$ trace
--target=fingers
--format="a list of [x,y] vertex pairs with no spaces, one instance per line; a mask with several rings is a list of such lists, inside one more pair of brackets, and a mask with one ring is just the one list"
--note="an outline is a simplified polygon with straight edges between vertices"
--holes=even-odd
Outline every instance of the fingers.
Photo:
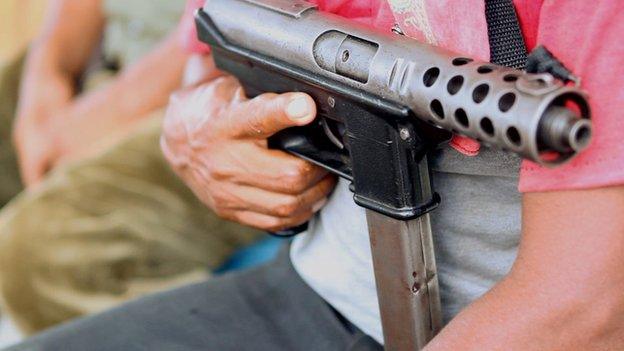
[[239,103],[236,107],[232,109],[229,120],[228,127],[231,131],[233,136],[240,138],[250,138],[265,139],[282,130],[291,127],[305,125],[313,121],[316,116],[316,107],[314,102],[309,95],[301,93],[287,93],[282,95],[270,94],[265,94],[244,102]]
[[256,188],[244,186],[234,186],[227,190],[224,198],[225,202],[220,202],[218,198],[214,200],[217,203],[229,203],[230,208],[223,210],[238,211],[250,211],[264,214],[276,217],[285,218],[296,217],[303,213],[307,213],[311,216],[325,201],[331,192],[335,185],[335,178],[331,176],[327,176],[307,190],[300,194],[295,195],[276,193]]
[[318,183],[322,179],[327,176],[328,172],[324,169],[309,162],[295,157],[282,151],[276,150],[265,150],[265,153],[257,153],[258,157],[254,158],[249,164],[250,167],[255,167],[263,177],[262,179],[252,176],[247,172],[243,173],[238,181],[242,184],[262,188],[266,190],[288,194],[298,194],[308,189],[313,185]]
[[52,163],[54,158],[53,149],[52,145],[46,137],[46,136],[31,130],[21,131],[15,131],[13,136],[17,154],[18,164],[22,181],[27,188],[35,185],[41,181],[52,167]]
[[312,215],[303,214],[292,218],[283,218],[275,217],[259,213],[251,212],[238,212],[235,218],[231,218],[238,223],[256,228],[270,232],[277,232],[298,226],[309,221]]
[[270,192],[255,188],[243,186],[232,186],[225,183],[218,192],[212,192],[213,209],[217,215],[243,224],[270,231],[277,231],[299,225],[307,221],[326,204],[329,195],[335,186],[336,179],[332,176],[327,176],[306,191],[299,195],[289,195]]
[[335,185],[335,179],[332,177],[327,177],[316,186],[300,196],[300,198],[294,201],[285,197],[282,205],[275,205],[272,209],[264,207],[258,208],[261,212],[254,211],[253,209],[233,212],[232,219],[242,224],[265,230],[271,232],[276,232],[296,227],[310,220],[327,202],[327,197]]
[[326,176],[327,171],[304,160],[295,157],[278,150],[269,150],[256,144],[243,141],[239,141],[229,145],[227,149],[210,155],[210,168],[210,177],[220,181],[226,181],[242,185],[255,187],[269,191],[287,194],[299,194],[306,190]]
[[266,230],[276,231],[299,225],[309,220],[322,206],[335,185],[335,179],[321,168],[280,151],[268,149],[266,139],[277,132],[290,127],[307,125],[316,118],[316,107],[311,97],[303,93],[265,94],[251,100],[247,99],[238,81],[231,77],[223,77],[182,93],[171,99],[164,125],[164,134],[161,142],[167,159],[200,199],[221,217]]

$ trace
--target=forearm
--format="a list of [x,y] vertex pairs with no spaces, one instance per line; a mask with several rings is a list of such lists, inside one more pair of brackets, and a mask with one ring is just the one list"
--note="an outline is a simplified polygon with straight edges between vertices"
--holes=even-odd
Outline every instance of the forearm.
[[75,93],[75,82],[83,70],[91,54],[99,39],[103,21],[100,0],[85,0],[81,1],[65,0],[50,0],[48,8],[45,24],[41,32],[33,42],[28,55],[21,85],[19,106],[21,114],[34,115],[42,119],[69,103]]
[[581,350],[596,349],[592,336],[602,324],[591,325],[591,300],[574,301],[575,297],[565,295],[571,292],[549,293],[547,287],[538,285],[546,282],[525,282],[508,277],[494,288],[463,311],[445,327],[426,349],[427,351],[466,350],[523,350]]
[[62,149],[69,150],[79,148],[83,145],[102,136],[102,131],[109,131],[114,134],[123,133],[132,128],[138,122],[154,111],[165,106],[171,93],[180,86],[184,67],[187,56],[172,34],[168,39],[137,63],[125,69],[110,83],[98,89],[80,96],[65,112],[65,118],[58,121],[58,128],[81,131],[63,139]]
[[34,48],[28,55],[21,84],[20,91],[19,106],[20,114],[37,114],[41,118],[57,111],[66,106],[71,100],[75,93],[74,78],[71,74],[62,70],[59,65],[55,64],[52,53],[44,48]]
[[524,195],[522,242],[518,257],[510,274],[493,289],[457,316],[431,344],[427,350],[604,350],[618,349],[624,342],[624,275],[621,268],[624,249],[624,220],[621,215],[624,208],[624,190],[619,188],[563,192]]

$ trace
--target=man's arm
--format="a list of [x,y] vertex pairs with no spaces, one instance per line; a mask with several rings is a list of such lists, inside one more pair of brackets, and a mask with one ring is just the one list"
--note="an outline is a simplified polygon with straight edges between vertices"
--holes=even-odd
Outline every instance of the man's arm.
[[523,231],[519,254],[510,274],[489,292],[457,316],[426,349],[430,351],[439,350],[618,350],[624,345],[624,227],[624,186],[591,190],[525,194],[523,200]]
[[59,155],[57,163],[82,157],[90,152],[89,146],[98,146],[98,141],[105,140],[127,133],[140,121],[147,117],[149,113],[165,106],[171,93],[181,85],[184,67],[186,61],[188,57],[180,45],[176,35],[172,33],[161,44],[135,64],[127,68],[111,83],[103,88],[81,96],[65,109],[60,112],[60,116],[56,118],[54,129],[59,131],[57,138],[57,146]]
[[25,73],[15,134],[15,140],[18,148],[23,178],[28,185],[38,182],[47,171],[60,162],[81,157],[100,141],[128,131],[142,117],[165,104],[170,93],[179,86],[186,55],[174,34],[170,35],[162,44],[136,64],[125,69],[115,81],[99,90],[77,97],[74,83],[84,69],[100,40],[104,21],[101,10],[101,0],[54,0],[51,4],[46,26],[30,52]]
[[22,176],[26,184],[31,184],[50,168],[49,160],[53,157],[52,137],[49,122],[51,117],[70,103],[75,92],[75,80],[86,65],[93,50],[96,46],[101,34],[104,19],[101,12],[101,0],[72,1],[68,0],[52,0],[49,4],[44,27],[32,45],[26,63],[21,88],[14,137],[20,161]]

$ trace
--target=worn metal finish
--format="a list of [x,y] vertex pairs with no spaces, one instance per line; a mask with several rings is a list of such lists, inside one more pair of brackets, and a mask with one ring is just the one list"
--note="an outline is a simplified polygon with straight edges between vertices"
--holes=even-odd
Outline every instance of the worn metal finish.
[[300,0],[246,0],[255,4],[280,13],[296,18],[299,18],[306,10],[317,8],[317,5],[311,3],[306,1]]
[[[434,47],[391,32],[383,33],[355,24],[340,17],[318,11],[308,2],[296,1],[303,11],[285,10],[286,0],[210,0],[204,8],[228,40],[235,44],[295,65],[301,68],[361,90],[375,93],[387,99],[409,106],[418,118],[442,128],[480,140],[483,144],[509,150],[543,165],[557,165],[571,158],[588,144],[591,134],[590,111],[584,93],[576,87],[570,87],[546,74],[532,74],[483,62],[477,62],[441,48]],[[539,133],[545,122],[559,119],[567,121],[551,123],[566,128],[552,128],[550,133]],[[567,115],[557,112],[556,108],[564,108],[570,104],[577,105],[576,111]]]
[[441,327],[441,311],[438,280],[435,270],[435,262],[432,256],[433,249],[429,218],[429,213],[414,220],[406,221],[396,220],[367,209],[367,220],[369,229],[375,276],[386,350],[421,350],[437,333]]
[[[366,210],[377,291],[383,328],[385,345],[385,350],[421,350],[442,328],[442,318],[439,288],[430,218],[428,213],[414,220],[405,221],[393,219],[370,210]],[[426,161],[420,167],[426,167]],[[423,172],[424,176],[429,172]]]

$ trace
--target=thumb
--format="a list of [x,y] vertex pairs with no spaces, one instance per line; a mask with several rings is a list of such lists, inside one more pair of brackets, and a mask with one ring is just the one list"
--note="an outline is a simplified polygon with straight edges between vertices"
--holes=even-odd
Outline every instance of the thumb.
[[313,100],[309,95],[302,93],[286,93],[281,95],[273,94],[265,94],[248,101],[240,103],[234,111],[234,118],[230,118],[231,123],[236,125],[230,126],[236,137],[246,138],[250,137],[255,138],[267,138],[276,133],[284,129],[291,127],[307,125],[315,119],[316,115],[316,106]]

